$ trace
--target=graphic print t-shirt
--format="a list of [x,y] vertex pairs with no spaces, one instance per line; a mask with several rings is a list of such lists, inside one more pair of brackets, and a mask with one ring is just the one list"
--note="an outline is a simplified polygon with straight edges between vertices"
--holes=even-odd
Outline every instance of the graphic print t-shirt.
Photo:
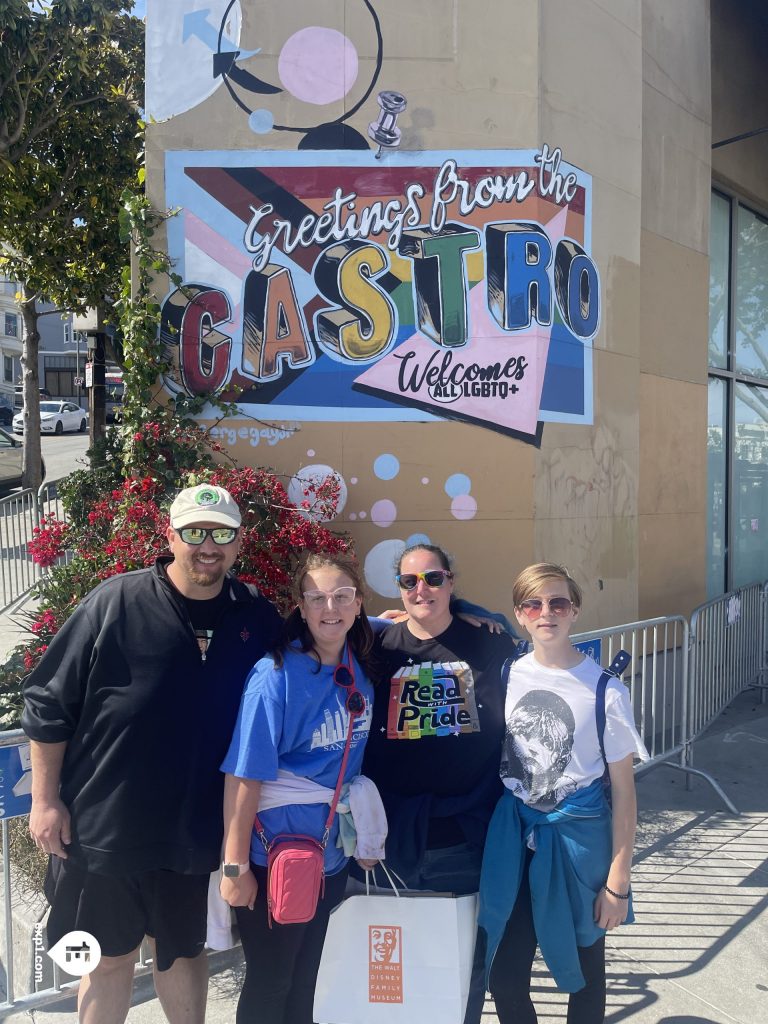
[[[423,796],[456,797],[483,790],[483,800],[498,771],[498,759],[504,730],[502,666],[514,649],[514,641],[507,634],[495,635],[455,618],[447,630],[436,638],[421,640],[413,636],[404,622],[389,627],[382,637],[382,656],[388,668],[388,681],[377,686],[372,724],[364,762],[364,773],[373,779],[382,794],[390,821],[390,834],[396,826],[391,817],[398,798]],[[451,822],[443,819],[445,845],[462,841],[461,834],[451,836]],[[430,845],[438,845],[435,829],[430,825]]]
[[[598,739],[595,709],[597,683],[603,670],[589,657],[567,671],[540,666],[531,652],[510,668],[505,707],[506,728],[500,772],[504,785],[528,805],[547,811],[577,790],[587,786],[603,775],[604,767]],[[606,722],[604,736],[606,758],[609,763],[619,761],[630,754],[647,761],[648,755],[636,729],[627,689],[620,680],[612,678],[607,685],[605,695]]]
[[200,600],[184,597],[184,601],[193,627],[202,659],[206,660],[208,649],[212,641],[216,623],[230,600],[226,586],[215,597],[210,599]]
[[[336,787],[350,717],[345,707],[346,691],[333,682],[334,666],[319,665],[316,658],[289,648],[284,654],[284,665],[278,669],[270,657],[260,660],[249,677],[231,744],[220,770],[238,777],[257,780],[276,780],[279,768],[332,789]],[[329,808],[327,804],[295,804],[272,808],[259,814],[269,839],[280,833],[305,834],[320,839]],[[349,781],[360,773],[363,747],[370,727],[373,690],[359,665],[354,662],[356,685],[366,698],[366,712],[355,721],[345,779]],[[327,873],[338,871],[348,859],[335,845],[338,832],[338,818],[336,814],[326,850],[325,864]],[[258,864],[267,863],[264,848],[254,831],[251,844],[251,859]]]

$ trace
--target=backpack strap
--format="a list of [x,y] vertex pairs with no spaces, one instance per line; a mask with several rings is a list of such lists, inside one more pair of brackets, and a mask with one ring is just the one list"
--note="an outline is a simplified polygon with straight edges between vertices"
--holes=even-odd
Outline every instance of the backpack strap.
[[511,667],[515,662],[528,653],[529,642],[521,638],[515,645],[513,654],[504,661],[501,671],[501,680],[503,685],[505,685]]
[[604,734],[606,722],[605,699],[606,688],[611,678],[616,678],[620,679],[632,659],[626,650],[620,650],[616,655],[607,669],[603,670],[597,684],[596,691],[596,700],[595,711],[598,739],[602,758],[607,772],[608,768],[604,745]]

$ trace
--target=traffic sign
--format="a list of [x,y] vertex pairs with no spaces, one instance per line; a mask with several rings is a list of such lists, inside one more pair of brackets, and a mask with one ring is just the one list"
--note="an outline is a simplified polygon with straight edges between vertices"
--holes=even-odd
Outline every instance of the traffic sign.
[[31,763],[29,742],[18,746],[0,747],[0,819],[18,817],[28,814],[31,809]]

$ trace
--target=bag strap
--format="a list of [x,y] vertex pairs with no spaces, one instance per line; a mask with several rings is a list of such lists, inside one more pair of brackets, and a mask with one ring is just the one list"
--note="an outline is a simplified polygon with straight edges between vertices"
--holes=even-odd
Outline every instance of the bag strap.
[[606,723],[605,698],[606,688],[611,678],[621,678],[631,660],[629,653],[621,649],[616,655],[607,669],[602,672],[597,684],[595,712],[598,738],[601,754],[606,770],[608,770],[608,763],[606,757],[604,743],[604,734]]
[[[330,831],[339,801],[347,765],[355,722],[355,716],[349,713],[349,723],[341,765],[333,797],[325,824],[321,844],[324,848],[329,840]],[[265,850],[269,852],[269,846],[264,827],[256,813],[254,819],[254,826]],[[346,664],[352,678],[352,686],[355,686],[355,676],[353,663],[349,649],[349,645],[347,641],[346,650]]]

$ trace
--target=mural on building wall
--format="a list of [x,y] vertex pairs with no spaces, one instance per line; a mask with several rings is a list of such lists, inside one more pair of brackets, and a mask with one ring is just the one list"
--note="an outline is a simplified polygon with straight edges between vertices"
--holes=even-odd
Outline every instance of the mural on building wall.
[[162,332],[174,365],[165,382],[170,391],[221,394],[238,384],[242,406],[261,419],[388,421],[458,419],[535,441],[541,420],[592,422],[591,342],[599,326],[600,296],[597,269],[589,254],[590,177],[564,163],[558,149],[538,152],[388,153],[384,164],[369,152],[170,152],[166,154],[167,204],[182,211],[169,223],[169,250],[185,283],[163,301]]
[[[312,0],[284,0],[280,5],[281,37],[273,42],[271,34],[276,19],[272,0],[205,0],[149,0],[147,80],[147,111],[154,120],[161,121],[193,109],[220,90],[230,99],[238,119],[245,119],[253,134],[293,133],[300,149],[370,149],[365,137],[349,126],[348,122],[371,97],[382,69],[383,41],[379,18],[370,0]],[[286,116],[288,98],[310,105],[308,114],[299,121]],[[316,110],[344,100],[344,110],[329,118]],[[253,67],[266,64],[269,70],[256,73]]]
[[[600,324],[600,281],[591,253],[592,181],[551,144],[538,150],[404,151],[410,100],[386,77],[385,40],[375,8],[368,0],[283,0],[279,8],[260,0],[149,0],[147,111],[157,122],[184,115],[184,150],[165,142],[165,203],[179,214],[168,222],[168,246],[184,285],[163,298],[161,331],[172,365],[163,382],[168,392],[235,396],[243,416],[217,425],[216,433],[233,449],[262,447],[258,457],[294,473],[288,496],[300,506],[307,483],[334,471],[341,483],[338,516],[344,523],[381,528],[384,538],[362,550],[368,584],[385,599],[399,596],[391,567],[405,544],[431,539],[414,530],[416,493],[427,494],[437,517],[465,523],[480,514],[484,492],[469,452],[454,452],[441,469],[417,465],[394,439],[353,458],[323,450],[312,424],[433,422],[438,441],[441,422],[462,421],[536,445],[544,422],[592,423],[592,341]],[[204,128],[213,108],[217,119],[253,143],[238,149],[206,149]],[[296,450],[299,429],[313,446]]]

